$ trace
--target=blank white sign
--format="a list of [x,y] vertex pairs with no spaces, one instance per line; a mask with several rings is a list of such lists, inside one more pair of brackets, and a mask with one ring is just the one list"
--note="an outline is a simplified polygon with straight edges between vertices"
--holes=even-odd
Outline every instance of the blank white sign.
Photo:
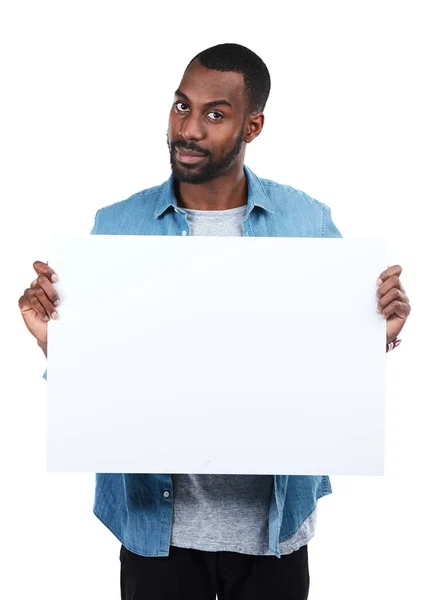
[[376,278],[386,267],[386,244],[378,240],[147,236],[90,236],[55,240],[52,244],[49,262],[59,275],[59,320],[49,322],[48,399],[48,471],[259,474],[383,474],[384,435],[385,320],[376,312]]

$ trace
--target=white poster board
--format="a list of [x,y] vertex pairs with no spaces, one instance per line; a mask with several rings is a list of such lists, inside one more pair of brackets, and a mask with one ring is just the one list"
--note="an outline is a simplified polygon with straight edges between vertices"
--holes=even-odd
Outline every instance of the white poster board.
[[384,455],[385,320],[376,312],[376,278],[386,267],[386,244],[378,240],[147,236],[90,236],[54,240],[48,261],[60,277],[56,285],[62,301],[58,309],[59,320],[49,322],[48,385],[48,471],[261,474],[383,474]]

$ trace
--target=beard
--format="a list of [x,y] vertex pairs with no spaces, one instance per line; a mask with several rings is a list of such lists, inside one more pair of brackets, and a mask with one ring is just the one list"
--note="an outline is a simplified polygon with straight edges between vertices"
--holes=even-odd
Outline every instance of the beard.
[[176,158],[175,148],[181,148],[196,152],[205,152],[200,147],[193,143],[184,141],[174,142],[170,144],[167,135],[167,143],[169,150],[172,173],[175,179],[180,182],[192,184],[201,184],[209,181],[223,174],[229,167],[240,153],[244,142],[244,126],[236,138],[232,149],[216,161],[211,153],[206,153],[206,158],[203,165],[181,164]]

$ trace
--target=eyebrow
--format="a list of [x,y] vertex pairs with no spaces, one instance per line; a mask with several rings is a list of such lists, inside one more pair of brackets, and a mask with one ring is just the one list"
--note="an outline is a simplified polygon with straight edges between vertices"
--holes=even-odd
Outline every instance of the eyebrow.
[[[213,107],[221,105],[227,106],[231,108],[233,108],[232,104],[226,100],[224,99],[219,99],[221,100],[216,100],[205,103],[204,105],[206,108],[211,107]],[[176,96],[179,96],[185,100],[190,104],[190,100],[186,94],[179,89],[177,89],[175,93]]]

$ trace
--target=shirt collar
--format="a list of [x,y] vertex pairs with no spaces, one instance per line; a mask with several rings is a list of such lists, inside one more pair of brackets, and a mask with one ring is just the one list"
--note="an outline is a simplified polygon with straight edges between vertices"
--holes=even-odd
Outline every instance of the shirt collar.
[[[248,199],[247,197],[248,208],[247,213],[251,212],[255,206],[259,207],[271,213],[275,213],[270,199],[266,193],[259,178],[244,164],[244,171],[247,179],[248,191]],[[157,218],[164,214],[169,207],[177,208],[177,201],[174,189],[174,179],[172,175],[169,178],[161,187],[161,193],[157,203],[154,217]]]

